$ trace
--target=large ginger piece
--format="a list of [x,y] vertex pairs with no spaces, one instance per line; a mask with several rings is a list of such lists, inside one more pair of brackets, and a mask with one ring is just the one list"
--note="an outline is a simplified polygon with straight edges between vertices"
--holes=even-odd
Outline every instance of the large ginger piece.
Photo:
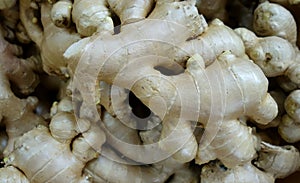
[[[208,133],[207,143],[218,130],[222,123],[244,117],[250,118],[260,124],[266,124],[276,117],[277,111],[277,105],[271,96],[267,93],[268,81],[258,66],[246,58],[242,40],[230,29],[219,21],[215,21],[207,28],[203,27],[204,33],[195,39],[185,41],[199,35],[193,30],[182,29],[163,21],[149,21],[145,20],[125,25],[118,35],[98,35],[71,46],[66,53],[66,56],[75,56],[71,68],[76,78],[80,78],[78,85],[73,85],[83,94],[88,94],[87,88],[79,85],[83,82],[88,84],[90,79],[98,79],[130,90],[149,108],[163,120],[163,128],[161,134],[161,139],[168,138],[160,142],[163,150],[170,153],[176,152],[178,146],[192,142],[188,147],[184,147],[177,152],[186,152],[176,157],[184,162],[191,160],[195,154],[194,150],[197,144],[191,132],[190,121],[199,121],[208,129],[215,129]],[[170,60],[178,60],[182,63],[185,57],[193,52],[199,53],[202,57],[195,57],[187,61],[185,72],[172,75],[161,73],[156,67],[172,67],[176,64]],[[185,44],[188,52],[180,56],[172,54],[174,47],[160,43],[165,42],[171,45]],[[251,160],[255,153],[255,142],[248,148],[240,148],[247,157],[237,164]],[[204,25],[199,17],[191,19],[184,17],[177,22],[184,20],[186,25],[192,25],[186,21],[196,22],[195,25]],[[160,40],[160,42],[151,41],[141,41],[137,35],[142,35],[143,40]],[[83,101],[90,102],[88,96],[83,96]],[[221,33],[225,33],[227,37],[220,40]],[[185,2],[175,2],[185,7]],[[223,52],[230,49],[232,53],[227,52],[218,57]],[[156,29],[164,29],[164,32],[157,32]],[[145,63],[144,67],[139,67],[141,62]],[[252,148],[250,155],[245,152]],[[80,54],[81,49],[85,49],[84,53]],[[78,62],[78,57],[83,58]],[[150,77],[141,77],[141,73],[145,76]],[[219,154],[216,158],[223,156]],[[131,44],[136,42],[140,44]]]

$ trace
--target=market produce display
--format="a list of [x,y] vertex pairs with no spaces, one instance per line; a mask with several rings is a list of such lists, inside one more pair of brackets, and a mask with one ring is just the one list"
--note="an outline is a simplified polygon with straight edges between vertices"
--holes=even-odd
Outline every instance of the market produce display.
[[178,183],[254,183],[272,183],[283,180],[300,170],[300,53],[299,49],[300,43],[300,0],[232,0],[122,0],[0,0],[0,7],[0,89],[0,113],[1,125],[0,132],[1,152],[0,182],[58,183],[63,182],[86,183],[90,182],[135,183],[165,182]]

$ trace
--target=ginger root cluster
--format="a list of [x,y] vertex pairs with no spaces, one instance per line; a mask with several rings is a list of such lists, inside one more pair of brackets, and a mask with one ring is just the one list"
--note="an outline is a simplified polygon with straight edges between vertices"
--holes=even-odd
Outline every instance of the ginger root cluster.
[[0,182],[60,183],[64,182],[85,183],[93,182],[130,183],[170,182],[177,183],[199,182],[206,183],[274,183],[276,179],[283,179],[300,170],[300,156],[298,143],[300,139],[300,36],[296,26],[300,24],[300,1],[294,0],[247,1],[169,0],[30,0],[8,1],[2,0],[0,4],[0,85],[1,155]]

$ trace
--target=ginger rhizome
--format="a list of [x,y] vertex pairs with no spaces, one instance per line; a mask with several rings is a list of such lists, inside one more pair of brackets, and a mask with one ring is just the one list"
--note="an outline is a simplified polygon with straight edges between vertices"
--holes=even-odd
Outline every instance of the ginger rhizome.
[[[30,182],[89,182],[88,176],[82,175],[82,171],[86,163],[90,160],[97,157],[102,145],[105,141],[105,137],[100,128],[89,123],[87,120],[81,119],[77,122],[74,115],[70,112],[58,111],[52,118],[49,126],[50,130],[46,127],[41,125],[24,134],[23,136],[16,141],[14,149],[6,158],[6,164],[16,167],[22,171]],[[26,168],[31,165],[30,169]],[[79,132],[82,135],[78,136]]]
[[291,143],[299,141],[300,139],[299,130],[300,132],[300,90],[298,89],[299,90],[295,90],[289,94],[284,103],[285,111],[286,109],[286,114],[283,116],[280,124],[278,130],[282,138],[286,141]]
[[2,0],[0,4],[1,59],[0,80],[2,88],[0,106],[2,157],[5,166],[0,169],[1,182],[139,182],[238,182],[274,182],[278,178],[285,178],[299,169],[300,161],[299,152],[293,144],[299,141],[299,124],[300,53],[297,44],[297,31],[299,2],[295,0],[250,1],[236,0],[231,1],[183,0],[123,0],[31,0],[9,1]]

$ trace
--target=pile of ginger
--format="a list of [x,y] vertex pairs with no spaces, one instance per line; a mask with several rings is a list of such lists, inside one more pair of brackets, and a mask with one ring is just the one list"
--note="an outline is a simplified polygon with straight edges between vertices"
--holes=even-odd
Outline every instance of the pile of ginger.
[[131,183],[169,182],[174,183],[254,183],[265,183],[284,182],[286,178],[300,170],[300,50],[300,27],[300,0],[231,0],[122,0],[0,0],[0,55],[0,121],[1,159],[0,182],[58,183],[63,182],[86,183],[92,182]]

